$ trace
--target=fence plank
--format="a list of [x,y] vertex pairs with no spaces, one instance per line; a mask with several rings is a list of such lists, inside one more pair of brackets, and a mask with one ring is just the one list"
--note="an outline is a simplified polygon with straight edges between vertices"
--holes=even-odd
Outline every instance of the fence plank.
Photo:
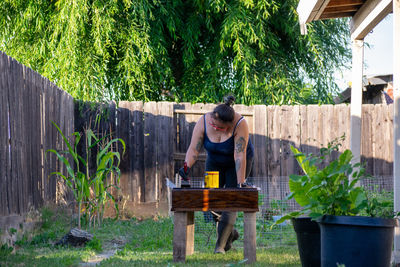
[[[46,151],[49,149],[57,149],[56,139],[58,134],[59,134],[54,126],[51,122],[58,123],[55,112],[56,96],[57,92],[56,92],[54,87],[49,80],[45,81],[48,98],[48,103],[46,107],[48,112],[47,117],[48,115],[48,122],[47,120],[48,127],[47,131],[48,135],[48,142],[46,147]],[[57,181],[58,178],[55,176],[48,179],[49,180],[47,188],[47,200],[53,200]],[[57,171],[57,159],[53,154],[49,159],[49,172]]]
[[267,195],[271,198],[279,199],[281,195],[279,185],[281,177],[281,160],[280,156],[281,142],[280,138],[281,124],[281,115],[282,109],[278,106],[267,106],[268,130],[268,141],[269,139],[268,148],[268,153],[267,157],[268,161],[268,184]]
[[126,116],[121,114],[119,118],[120,124],[127,128],[127,132],[119,135],[126,143],[126,153],[123,158],[123,161],[127,162],[130,166],[123,165],[121,171],[124,170],[121,179],[121,185],[123,188],[123,194],[131,201],[135,203],[143,202],[145,201],[144,196],[145,183],[144,176],[144,157],[143,159],[144,151],[143,102],[139,101],[135,102],[122,101],[119,103],[121,112],[127,112],[128,118]]
[[[68,105],[68,113],[64,115],[69,117],[72,118],[68,120],[68,131],[70,138],[70,143],[73,143],[72,136],[72,135],[75,131],[75,119],[76,119],[74,115],[75,113],[75,104],[74,98],[70,95],[68,93],[68,100],[69,98]],[[71,190],[69,190],[67,195],[68,199],[68,203],[70,203],[71,202],[73,198],[73,194]],[[69,156],[70,163],[71,162],[73,161],[72,156]]]
[[374,171],[375,171],[374,175],[378,175],[385,171],[383,168],[382,160],[381,160],[384,156],[385,150],[384,146],[386,146],[384,142],[386,138],[385,135],[389,134],[386,132],[384,119],[385,119],[385,115],[381,108],[383,107],[380,105],[375,105],[374,108],[375,112],[373,113],[375,114],[374,119],[374,125],[379,132],[375,136],[374,158]]
[[167,189],[165,181],[167,177],[172,180],[174,176],[173,156],[174,146],[173,144],[174,140],[173,117],[173,103],[165,102],[158,102],[158,124],[157,128],[158,140],[158,151],[157,155],[158,169],[158,176],[159,192],[158,190],[159,200],[167,201]]
[[[329,145],[327,144],[331,142],[332,142],[336,139],[340,140],[340,138],[343,134],[338,131],[339,127],[339,117],[337,116],[341,116],[341,114],[336,112],[337,111],[334,105],[325,105],[327,106],[326,113],[324,116],[322,124],[327,126],[324,133],[325,141],[325,146]],[[332,158],[337,158],[339,154],[339,152],[333,152]],[[325,162],[326,165],[329,162]]]
[[298,106],[281,106],[282,114],[280,137],[281,141],[281,184],[280,182],[281,190],[281,199],[284,199],[289,192],[288,183],[285,181],[288,181],[288,176],[291,174],[297,174],[301,171],[291,151],[290,146],[299,147],[300,143],[300,110]]
[[393,162],[394,158],[392,144],[394,143],[393,130],[393,109],[391,105],[386,105],[382,104],[385,114],[385,130],[387,138],[386,141],[385,148],[386,152],[385,153],[385,157],[383,157],[384,163],[384,168],[386,171],[383,175],[387,176],[393,174]]
[[7,75],[9,75],[7,62],[8,58],[6,54],[0,51],[0,100],[2,104],[0,106],[0,160],[1,164],[0,169],[0,200],[2,204],[0,206],[0,216],[7,215],[10,213],[9,208],[10,203],[9,202],[8,190],[10,174],[10,169],[9,162],[10,164],[9,153],[9,140],[8,131],[9,119],[8,121],[9,113],[9,96],[7,79]]
[[338,119],[338,127],[337,131],[339,136],[345,135],[345,140],[343,141],[339,151],[342,152],[347,149],[350,149],[350,106],[345,104],[341,104],[339,105],[335,105],[334,107],[335,111],[335,115]]
[[299,112],[300,116],[299,121],[300,119],[300,131],[301,133],[300,138],[300,142],[299,147],[295,147],[304,153],[306,153],[307,145],[308,128],[307,125],[307,107],[309,107],[305,105],[301,105],[299,108]]
[[323,147],[326,147],[328,142],[330,141],[329,138],[330,125],[329,116],[329,105],[320,105],[318,109],[319,117],[318,115],[318,120],[316,125],[320,125],[323,127],[317,127],[318,129],[317,139],[319,143],[318,145]]
[[387,139],[386,138],[385,151],[385,155],[382,159],[384,165],[383,167],[385,171],[381,175],[380,180],[382,184],[381,188],[382,188],[388,191],[393,191],[393,171],[394,151],[392,145],[394,143],[393,128],[393,107],[390,105],[386,105],[382,104],[385,114],[385,133],[381,133],[386,135]]
[[146,166],[144,174],[145,176],[145,202],[156,202],[158,197],[157,195],[159,184],[158,186],[157,171],[157,151],[158,147],[157,138],[157,133],[158,129],[156,128],[157,122],[158,109],[156,102],[146,102],[144,105],[144,162],[144,166]]
[[133,154],[133,166],[132,164],[133,172],[133,181],[132,185],[135,187],[136,185],[136,195],[132,198],[137,202],[145,202],[145,178],[144,151],[144,126],[143,122],[144,114],[144,107],[143,102],[139,101],[135,102],[130,102],[130,109],[131,111],[130,116],[130,120],[132,123],[130,129],[131,138],[133,146],[134,153]]
[[[130,135],[130,124],[131,126],[130,115],[131,111],[129,110],[129,106],[130,102],[124,101],[119,101],[119,107],[117,113],[117,127],[116,137],[123,139],[125,143],[126,149],[125,154],[121,156],[120,170],[121,172],[120,183],[120,187],[125,200],[129,199],[131,201],[135,201],[132,199],[135,195],[133,184],[133,170],[131,162],[133,161],[132,152],[132,145]],[[122,153],[121,148],[118,152]]]
[[309,153],[318,154],[321,142],[320,138],[322,129],[318,125],[320,116],[319,111],[320,113],[319,106],[317,105],[309,105],[307,108],[307,133],[308,131],[307,140],[307,153]]
[[254,108],[254,122],[257,126],[254,130],[254,146],[255,150],[253,170],[252,177],[268,177],[268,169],[266,164],[267,160],[268,151],[267,146],[268,141],[267,136],[267,109],[265,105],[255,105]]
[[[383,175],[392,179],[393,171],[394,151],[392,147],[392,144],[394,144],[393,127],[393,107],[390,105],[381,105],[385,108],[386,124],[386,129],[387,137],[387,142],[385,146],[386,151],[385,155],[387,155],[382,159],[384,160],[385,168],[386,172]],[[390,180],[385,182],[389,182],[392,187],[394,183],[390,183]]]
[[[186,114],[185,118],[185,126],[189,129],[186,136],[187,140],[186,139],[184,150],[185,154],[190,145],[194,128],[199,119],[204,117],[205,114],[212,110],[205,109],[205,105],[203,103],[199,103],[193,104],[185,103],[185,109],[191,113]],[[205,171],[205,162],[204,158],[200,156],[192,167],[190,173],[191,176],[196,178],[203,179]],[[203,147],[198,154],[203,155],[206,153]],[[203,113],[197,112],[192,111],[203,111]],[[179,168],[183,166],[182,163]]]
[[[58,107],[58,111],[54,113],[56,114],[55,119],[60,127],[63,133],[67,136],[69,136],[66,127],[65,123],[66,105],[66,100],[64,97],[64,91],[60,90],[59,88],[55,87],[56,93],[55,103],[55,107]],[[58,177],[55,186],[55,202],[58,203],[63,202],[66,198],[64,185],[64,181]],[[61,151],[65,149],[64,142],[59,134],[55,134],[55,140],[57,149]],[[56,169],[64,173],[66,172],[66,167],[58,160],[56,160]]]
[[[334,106],[332,105],[322,105],[320,108],[320,112],[319,121],[318,125],[321,125],[320,130],[321,131],[319,139],[321,144],[323,147],[327,147],[329,143],[332,143],[335,139],[340,137],[336,131],[335,130],[338,126],[338,122],[337,118],[335,118]],[[323,161],[324,166],[328,165],[332,158],[336,158],[339,154],[335,152],[333,152],[331,156],[325,158],[324,163]]]
[[369,104],[362,106],[362,126],[361,149],[361,161],[365,164],[366,172],[372,175],[374,172],[373,149],[374,151],[373,123],[374,109],[374,105]]
[[11,87],[13,83],[12,74],[12,59],[7,57],[7,65],[6,69],[7,73],[6,74],[8,95],[9,117],[9,144],[10,148],[9,157],[9,163],[8,170],[9,172],[7,188],[7,193],[9,204],[9,213],[17,213],[18,211],[17,195],[16,189],[17,191],[17,180],[13,178],[16,176],[13,172],[13,168],[14,162],[16,158],[14,154],[16,153],[15,149],[14,139],[12,138],[16,129],[16,120],[14,119],[15,109],[15,91]]
[[19,214],[21,214],[23,210],[23,180],[21,167],[22,147],[21,133],[22,123],[22,102],[20,98],[20,93],[23,75],[21,66],[14,59],[10,59],[9,87],[10,105],[10,127],[11,151],[11,175],[12,183],[11,196],[13,200],[13,207],[12,212]]
[[[72,133],[75,132],[74,125],[75,118],[74,113],[75,115],[74,106],[74,99],[66,92],[62,91],[62,97],[61,101],[64,103],[64,108],[63,106],[64,112],[60,114],[63,116],[64,125],[63,128],[65,135],[70,141],[70,143],[73,143],[72,139]],[[59,184],[58,190],[60,190],[59,194],[60,194],[59,199],[56,198],[57,201],[61,201],[62,204],[66,204],[70,203],[74,199],[72,191],[67,187],[66,183],[62,179],[58,179]],[[66,143],[62,139],[60,135],[57,136],[61,141],[63,150],[68,150]],[[72,156],[67,155],[69,162],[73,162]],[[62,169],[63,173],[67,173],[66,167],[64,165]]]
[[[192,123],[192,116],[189,114],[183,114],[179,116],[179,152],[186,153],[187,150],[190,144],[192,131],[194,127],[193,125],[191,128],[190,124]],[[186,110],[191,108],[191,104],[189,103],[183,103],[179,106]]]
[[50,173],[56,170],[52,170],[50,161],[53,159],[54,155],[51,153],[46,153],[48,149],[54,148],[49,146],[51,141],[50,136],[51,128],[55,126],[51,125],[49,116],[50,112],[49,112],[51,104],[51,95],[50,97],[51,92],[48,88],[48,80],[42,80],[43,100],[43,140],[42,138],[43,145],[43,149],[46,155],[44,162],[44,176],[42,179],[42,181],[44,188],[43,196],[45,200],[49,200],[49,185],[55,178],[50,176]]
[[[63,112],[61,104],[61,91],[53,84],[52,84],[54,95],[52,110],[52,120],[59,125],[60,128],[63,133],[66,134],[64,127],[61,120],[62,116],[61,113]],[[57,203],[58,199],[58,190],[60,183],[61,177],[54,177],[55,182],[51,188],[51,199]],[[52,143],[57,150],[60,151],[62,150],[62,146],[60,134],[55,130],[57,129],[52,129]],[[64,165],[55,157],[53,164],[53,170],[61,171],[62,173]]]
[[27,208],[31,207],[35,207],[34,196],[35,194],[34,179],[33,172],[34,174],[33,158],[38,156],[32,154],[32,147],[34,143],[34,135],[33,130],[35,121],[33,120],[34,112],[33,90],[32,77],[31,69],[24,66],[23,70],[24,72],[24,93],[23,106],[24,110],[23,114],[24,118],[24,149],[25,149],[23,157],[25,171],[24,175],[25,177],[25,202]]
[[374,176],[378,177],[383,176],[391,175],[393,172],[393,165],[392,163],[393,159],[392,146],[387,145],[393,143],[392,124],[392,116],[388,105],[377,104],[379,105],[375,105],[375,120],[374,125],[376,129],[375,136],[374,159]]
[[[189,136],[189,126],[187,122],[186,121],[186,113],[174,113],[174,129],[176,129],[176,138],[175,153],[185,153],[188,148],[190,140],[188,134]],[[187,103],[181,103],[179,104],[175,104],[174,106],[174,110],[185,110],[188,105]],[[184,160],[175,160],[174,172],[177,173],[179,168],[184,165],[183,164]],[[193,165],[192,167],[192,174],[193,172]]]

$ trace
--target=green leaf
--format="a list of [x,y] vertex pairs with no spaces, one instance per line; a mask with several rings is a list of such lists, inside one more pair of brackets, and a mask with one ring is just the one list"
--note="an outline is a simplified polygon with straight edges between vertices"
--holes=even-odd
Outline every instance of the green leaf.
[[301,183],[292,181],[293,180],[289,180],[289,188],[290,190],[293,194],[294,198],[299,205],[301,206],[305,206],[309,204],[310,202],[309,198],[306,194],[308,191],[310,187],[310,185],[302,186]]

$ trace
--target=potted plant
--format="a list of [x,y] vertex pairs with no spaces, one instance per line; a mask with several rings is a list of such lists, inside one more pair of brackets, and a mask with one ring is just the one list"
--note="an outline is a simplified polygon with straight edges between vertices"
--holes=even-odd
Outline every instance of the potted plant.
[[[365,176],[365,171],[359,163],[352,164],[353,155],[350,150],[345,150],[337,159],[332,159],[332,155],[338,148],[337,142],[329,143],[328,148],[323,148],[320,155],[305,155],[295,148],[291,148],[305,175],[290,175],[289,186],[291,193],[287,199],[294,198],[301,207],[299,211],[289,213],[276,222],[276,224],[288,219],[292,219],[297,234],[298,238],[303,234],[301,229],[296,229],[296,222],[300,216],[306,215],[310,218],[300,220],[317,221],[321,232],[320,240],[321,244],[321,257],[320,261],[322,266],[337,266],[337,264],[345,264],[345,266],[390,266],[393,237],[393,232],[396,221],[390,213],[391,218],[381,218],[380,215],[389,215],[381,212],[390,209],[393,201],[380,201],[375,197],[368,194],[366,190],[358,185],[360,180]],[[301,244],[308,243],[298,240],[300,256],[303,264],[304,250],[314,256],[318,256],[317,249],[317,238],[316,236],[313,249],[300,248]],[[325,167],[321,166],[321,162],[326,162],[328,158],[329,162]],[[307,258],[303,266],[317,266],[315,265],[307,265]],[[314,263],[319,260],[314,258]]]

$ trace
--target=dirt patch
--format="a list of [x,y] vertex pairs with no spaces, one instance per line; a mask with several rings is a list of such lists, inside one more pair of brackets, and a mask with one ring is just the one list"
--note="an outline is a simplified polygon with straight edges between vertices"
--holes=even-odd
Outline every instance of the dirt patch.
[[[164,216],[168,215],[169,205],[168,207],[168,202],[163,202],[141,203],[135,203],[130,201],[126,201],[120,205],[120,218],[125,219],[133,218],[133,217],[141,219],[151,218],[155,216]],[[109,210],[110,212],[106,215],[110,217],[114,216],[113,210]]]
[[115,254],[118,250],[119,249],[123,248],[127,242],[128,241],[122,238],[115,238],[113,239],[105,242],[103,247],[104,251],[98,254],[97,254],[88,260],[84,262],[83,262],[78,266],[95,266],[101,262],[102,261],[111,257],[115,255]]
[[81,263],[79,266],[95,266],[101,262],[102,261],[113,256],[116,253],[117,249],[113,250],[111,250],[105,251],[101,253],[96,255],[91,258],[86,262]]

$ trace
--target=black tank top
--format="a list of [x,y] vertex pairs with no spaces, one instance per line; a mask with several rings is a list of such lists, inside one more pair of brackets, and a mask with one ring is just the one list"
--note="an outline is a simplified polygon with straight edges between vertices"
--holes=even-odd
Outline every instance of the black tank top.
[[[236,124],[233,131],[232,136],[223,142],[219,142],[215,143],[210,141],[207,135],[206,128],[206,119],[204,114],[204,147],[207,152],[207,159],[222,165],[229,166],[235,166],[234,159],[234,134],[237,126],[242,119],[245,118],[241,117]],[[249,137],[248,141],[246,153],[246,158],[248,159],[254,157],[254,148],[251,142],[251,140]]]

